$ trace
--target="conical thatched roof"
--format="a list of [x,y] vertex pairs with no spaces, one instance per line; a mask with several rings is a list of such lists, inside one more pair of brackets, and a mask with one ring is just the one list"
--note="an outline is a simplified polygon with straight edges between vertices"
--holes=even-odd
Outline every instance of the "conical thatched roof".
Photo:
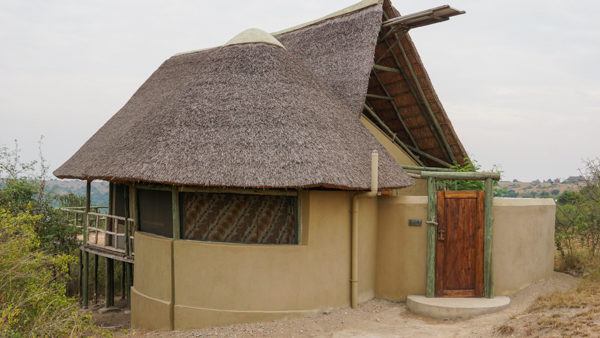
[[224,46],[177,55],[167,60],[138,90],[122,109],[118,112],[69,159],[54,173],[59,178],[103,179],[117,181],[139,181],[166,184],[215,187],[274,188],[320,187],[359,190],[368,189],[370,184],[370,152],[377,149],[380,154],[380,188],[405,187],[413,181],[360,123],[359,117],[367,90],[376,42],[382,19],[382,5],[376,1],[367,1],[353,11],[273,36],[255,29],[243,32]]

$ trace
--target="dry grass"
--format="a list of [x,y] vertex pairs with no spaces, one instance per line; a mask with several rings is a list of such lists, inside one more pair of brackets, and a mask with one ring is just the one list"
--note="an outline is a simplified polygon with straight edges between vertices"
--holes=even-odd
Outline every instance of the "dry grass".
[[496,334],[503,336],[561,337],[597,337],[600,332],[600,268],[588,261],[586,267],[595,267],[586,271],[593,271],[586,276],[575,289],[563,292],[555,292],[538,298],[525,313],[513,317],[503,324],[495,329]]

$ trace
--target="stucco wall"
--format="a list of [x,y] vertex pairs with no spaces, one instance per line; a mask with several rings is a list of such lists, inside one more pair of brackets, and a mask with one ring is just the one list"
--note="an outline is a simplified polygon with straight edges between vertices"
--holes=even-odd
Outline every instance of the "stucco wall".
[[[379,198],[378,204],[379,224],[377,255],[376,297],[393,300],[404,300],[408,294],[424,294],[425,290],[426,256],[426,240],[427,226],[425,222],[427,214],[427,196],[400,196],[396,197]],[[410,218],[423,220],[423,224],[419,227],[407,226]]]
[[360,198],[359,203],[359,215],[358,226],[359,240],[358,251],[359,255],[358,264],[358,303],[373,299],[375,295],[376,271],[378,230],[378,203],[376,198]]
[[[136,234],[136,256],[135,283],[132,302],[132,326],[156,329],[167,329],[170,323],[171,285],[170,248],[173,244],[174,288],[173,325],[175,329],[194,328],[270,319],[313,312],[329,308],[348,306],[350,298],[350,225],[352,192],[312,191],[301,193],[302,245],[252,245],[178,240],[174,241],[140,232]],[[374,297],[377,230],[377,201],[372,198],[361,198],[359,206],[359,300],[364,301]]]
[[135,256],[134,285],[131,289],[131,327],[136,328],[141,328],[155,330],[167,330],[171,328],[172,281],[171,262],[172,240],[167,238],[141,232],[135,232]]
[[[493,280],[495,295],[509,295],[536,281],[550,276],[553,270],[554,246],[554,225],[555,205],[551,199],[511,199],[495,198],[493,211],[494,223],[493,252]],[[405,300],[408,294],[424,294],[426,274],[426,239],[427,227],[426,223],[427,196],[400,196],[379,199],[379,228],[376,293],[376,297],[399,301]],[[408,218],[422,219],[423,223],[421,227],[408,227]]]
[[[302,196],[303,214],[303,227],[307,236],[305,245],[247,245],[183,241],[174,241],[175,281],[175,320],[174,325],[176,329],[219,325],[260,320],[267,320],[329,308],[349,305],[350,247],[350,193],[340,192],[310,191]],[[365,283],[359,284],[360,295],[364,298],[372,297],[374,284],[374,245],[376,234],[375,202],[361,201],[361,218],[366,226],[360,229],[366,241],[359,253],[367,264],[359,266],[359,272]]]
[[552,273],[554,266],[554,260],[555,244],[554,240],[555,206],[553,199],[522,199],[494,198],[494,239],[492,255],[493,259],[493,272],[494,290],[496,295],[510,295],[527,286],[532,282],[546,278]]

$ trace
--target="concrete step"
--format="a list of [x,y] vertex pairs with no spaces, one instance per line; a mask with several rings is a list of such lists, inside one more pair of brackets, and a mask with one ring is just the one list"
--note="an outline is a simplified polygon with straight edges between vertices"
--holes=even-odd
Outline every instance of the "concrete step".
[[492,313],[506,308],[510,303],[510,298],[505,296],[491,298],[430,298],[420,295],[411,295],[407,297],[407,307],[411,312],[428,317],[439,319],[465,319],[484,314]]

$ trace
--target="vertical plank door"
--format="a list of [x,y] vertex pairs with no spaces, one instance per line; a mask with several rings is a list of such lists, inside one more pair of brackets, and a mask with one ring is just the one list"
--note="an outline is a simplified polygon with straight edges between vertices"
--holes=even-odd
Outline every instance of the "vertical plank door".
[[484,247],[484,191],[438,191],[437,196],[437,218],[438,222],[436,244],[436,297],[483,297],[484,287],[483,271],[484,263],[483,251]]

